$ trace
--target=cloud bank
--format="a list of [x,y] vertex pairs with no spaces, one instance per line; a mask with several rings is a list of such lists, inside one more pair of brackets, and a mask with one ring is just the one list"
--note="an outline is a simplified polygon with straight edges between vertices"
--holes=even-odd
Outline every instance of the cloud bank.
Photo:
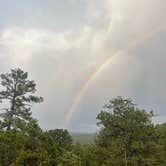
[[[72,130],[90,131],[95,129],[94,125],[96,122],[95,118],[97,113],[101,110],[104,103],[109,99],[118,95],[131,98],[143,107],[150,109],[154,108],[159,111],[160,116],[155,120],[158,122],[164,121],[166,115],[164,111],[166,97],[163,93],[166,79],[164,75],[165,66],[164,65],[166,52],[165,47],[166,34],[165,30],[166,24],[165,18],[166,2],[163,0],[155,1],[157,0],[128,0],[124,2],[123,0],[107,0],[103,1],[97,0],[86,0],[38,1],[19,2],[15,0],[11,2],[7,1],[1,3],[1,11],[2,17],[0,27],[0,49],[1,71],[5,72],[14,67],[20,67],[29,72],[31,78],[37,81],[39,92],[45,99],[44,103],[35,107],[33,111],[34,115],[39,121],[40,125],[45,129],[55,128],[60,127],[66,127]],[[119,51],[121,49],[121,53],[96,76],[86,89],[77,103],[69,125],[65,126],[65,119],[64,115],[70,108],[89,78],[111,57]],[[134,48],[125,49],[133,44]],[[11,8],[11,3],[17,8]]]

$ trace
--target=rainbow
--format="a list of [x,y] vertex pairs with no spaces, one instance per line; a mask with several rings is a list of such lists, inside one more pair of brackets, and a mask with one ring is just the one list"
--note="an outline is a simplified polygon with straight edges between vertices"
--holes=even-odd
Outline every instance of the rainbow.
[[96,69],[90,76],[86,81],[84,85],[81,88],[74,99],[70,108],[65,114],[65,120],[66,126],[69,122],[70,124],[70,121],[74,112],[75,112],[77,105],[80,103],[81,99],[84,95],[90,85],[95,79],[107,66],[111,64],[114,58],[120,55],[120,54],[128,51],[135,48],[145,41],[151,37],[152,37],[159,32],[165,30],[166,28],[166,23],[163,25],[159,26],[155,29],[149,32],[147,32],[142,35],[137,39],[133,40],[135,41],[131,41],[123,48],[118,50],[108,59],[102,64],[98,67]]

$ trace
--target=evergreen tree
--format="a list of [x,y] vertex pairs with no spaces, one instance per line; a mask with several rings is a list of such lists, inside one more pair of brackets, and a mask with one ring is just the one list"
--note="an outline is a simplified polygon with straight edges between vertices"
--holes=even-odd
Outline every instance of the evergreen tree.
[[3,88],[0,92],[0,100],[5,103],[4,105],[8,107],[3,108],[1,113],[0,116],[2,120],[0,124],[1,129],[5,129],[10,130],[13,128],[18,129],[20,124],[25,124],[31,120],[32,119],[31,114],[31,108],[33,103],[39,103],[43,101],[43,98],[37,96],[31,95],[36,92],[36,85],[34,81],[29,81],[28,78],[28,73],[23,71],[22,70],[18,68],[19,69],[12,69],[10,73],[0,75],[1,80],[1,84]]
[[[98,121],[99,119],[98,125],[102,128],[98,136],[97,140],[97,144],[101,147],[106,149],[108,154],[110,154],[107,160],[107,165],[132,165],[136,166],[143,165],[141,166],[147,165],[145,166],[157,165],[157,159],[153,157],[156,152],[157,154],[158,149],[157,145],[155,141],[156,135],[155,137],[154,126],[151,122],[151,119],[154,113],[148,113],[144,110],[139,109],[133,104],[131,100],[125,99],[119,97],[110,101],[105,107],[107,110],[101,112],[97,117]],[[152,153],[153,150],[153,155]]]

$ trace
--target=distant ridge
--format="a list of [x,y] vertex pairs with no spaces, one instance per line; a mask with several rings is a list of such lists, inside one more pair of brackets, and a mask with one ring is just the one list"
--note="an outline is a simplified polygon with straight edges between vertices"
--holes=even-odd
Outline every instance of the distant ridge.
[[89,144],[94,143],[95,139],[96,133],[78,133],[72,132],[70,133],[73,139],[73,142],[76,143],[85,144]]

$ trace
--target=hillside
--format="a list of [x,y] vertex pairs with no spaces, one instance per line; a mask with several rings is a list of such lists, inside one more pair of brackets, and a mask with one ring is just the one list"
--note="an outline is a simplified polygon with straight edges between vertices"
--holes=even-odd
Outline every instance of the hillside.
[[94,133],[70,133],[73,139],[74,143],[79,143],[83,144],[94,143],[95,137],[96,134]]

